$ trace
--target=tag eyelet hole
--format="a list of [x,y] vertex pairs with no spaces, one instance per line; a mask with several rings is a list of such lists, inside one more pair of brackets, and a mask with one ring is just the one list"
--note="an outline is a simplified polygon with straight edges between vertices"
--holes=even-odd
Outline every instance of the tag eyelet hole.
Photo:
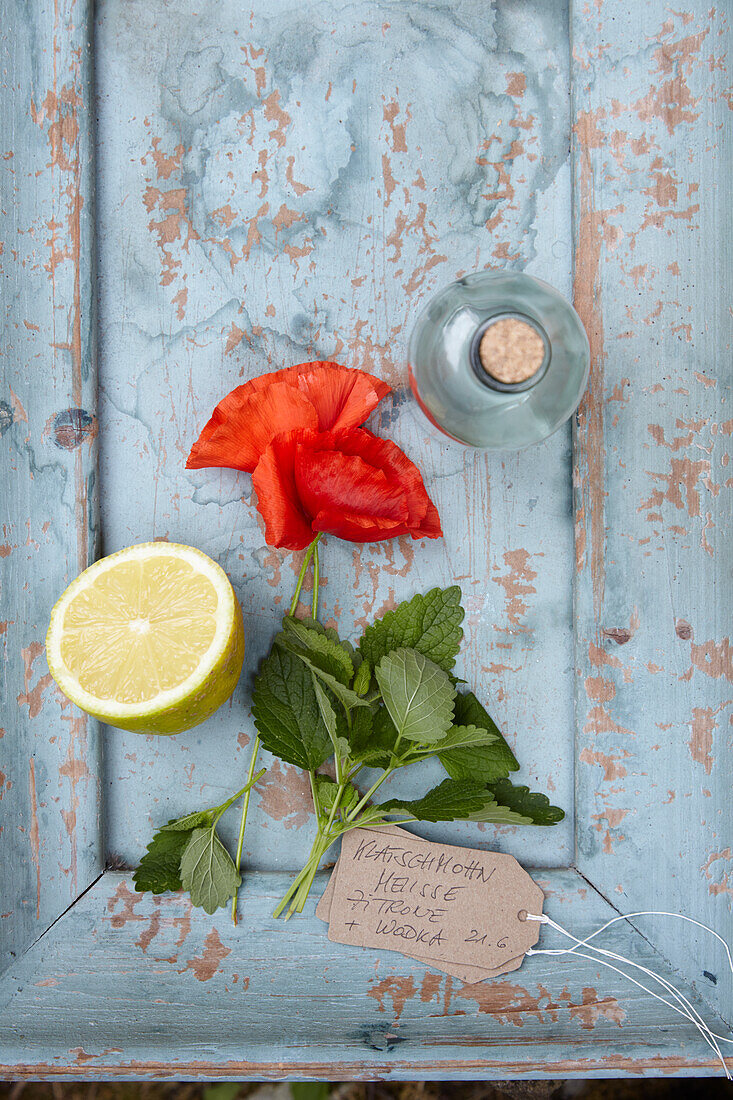
[[526,922],[528,918],[528,913],[526,909],[520,909],[517,914],[517,919],[521,922]]

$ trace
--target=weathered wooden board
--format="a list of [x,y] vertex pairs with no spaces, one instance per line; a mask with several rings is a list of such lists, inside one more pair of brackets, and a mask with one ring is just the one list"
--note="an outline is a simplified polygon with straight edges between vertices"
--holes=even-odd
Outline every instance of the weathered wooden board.
[[99,803],[99,740],[95,725],[53,690],[43,652],[50,607],[63,589],[95,556],[97,540],[96,441],[97,433],[93,293],[93,171],[91,117],[91,30],[84,6],[3,1],[0,5],[0,267],[3,289],[0,305],[0,435],[2,439],[1,522],[3,691],[0,737],[0,972],[67,907],[102,869]]
[[[733,543],[730,457],[733,409],[731,405],[733,258],[728,190],[733,169],[730,85],[730,11],[700,3],[679,14],[661,13],[656,5],[614,7],[614,21],[580,9],[574,24],[576,302],[593,343],[593,374],[577,432],[578,674],[578,866],[621,910],[658,909],[687,913],[733,939],[732,897],[733,666],[730,647]],[[640,927],[701,989],[729,1022],[733,1021],[733,980],[710,936],[680,922],[646,920]]]
[[[104,861],[134,863],[161,817],[218,799],[247,764],[249,679],[292,588],[299,561],[265,548],[246,476],[183,470],[187,450],[216,399],[246,376],[315,356],[332,356],[387,377],[395,392],[375,421],[418,461],[444,518],[445,542],[356,548],[328,543],[324,557],[326,610],[347,634],[406,594],[436,583],[462,583],[469,610],[466,670],[517,747],[525,776],[568,810],[568,822],[553,831],[435,827],[436,834],[509,850],[536,869],[554,918],[586,934],[618,909],[681,909],[731,935],[730,584],[730,295],[728,15],[699,6],[677,15],[656,1],[632,12],[614,0],[568,11],[561,3],[384,2],[220,5],[107,0],[97,6],[97,212],[100,332],[99,371],[94,352],[90,3],[23,4],[2,0],[0,265],[15,291],[3,299],[1,426],[11,479],[3,484],[4,736],[0,742],[0,909],[8,971],[0,986],[0,1075],[48,1077],[465,1078],[717,1073],[720,1069],[687,1023],[595,963],[530,959],[517,974],[477,988],[450,981],[396,956],[333,946],[312,915],[284,926],[268,916],[309,842],[308,790],[292,768],[273,769],[247,832],[247,875],[241,925],[191,910],[183,898],[135,895],[129,874],[99,873]],[[41,651],[52,599],[92,556],[149,537],[199,544],[229,570],[243,605],[248,633],[247,671],[230,706],[198,732],[156,741],[104,730],[104,763],[96,730],[52,692]],[[519,456],[487,457],[447,443],[425,426],[407,393],[402,368],[410,323],[424,299],[458,274],[484,266],[527,268],[575,297],[593,346],[593,376],[575,437],[575,573],[569,430]],[[608,938],[615,948],[693,985],[709,1017],[730,1018],[731,988],[719,950],[689,929],[641,919]],[[99,475],[96,454],[96,373],[99,377]],[[106,852],[98,818],[102,786]]]
[[[289,879],[281,873],[253,874],[248,887],[248,921],[235,929],[224,912],[203,920],[181,896],[153,898],[133,892],[127,877],[108,873],[11,971],[6,988],[13,997],[12,1014],[4,1013],[0,994],[0,1045],[8,1076],[64,1078],[194,1078],[461,1079],[522,1077],[577,1077],[673,1073],[696,1075],[717,1069],[689,1024],[605,968],[578,958],[570,975],[567,961],[535,957],[502,980],[469,986],[389,952],[368,951],[329,943],[311,902],[296,926],[273,922],[268,916]],[[575,871],[552,871],[537,876],[548,895],[548,912],[586,935],[614,911]],[[609,944],[645,965],[664,965],[649,943],[628,929],[616,932]]]
[[[186,455],[216,401],[236,383],[267,370],[319,357],[335,359],[382,375],[395,389],[375,423],[418,462],[443,517],[445,540],[355,547],[329,540],[323,549],[324,609],[348,636],[397,600],[435,584],[462,584],[470,616],[465,670],[516,747],[527,778],[572,811],[572,551],[569,428],[523,456],[484,456],[434,434],[408,394],[405,368],[408,331],[423,301],[458,275],[490,264],[525,267],[571,293],[569,42],[565,5],[531,1],[506,14],[472,2],[457,16],[452,0],[408,6],[370,0],[355,4],[258,2],[243,20],[241,5],[107,0],[98,10],[99,192],[101,499],[105,552],[155,536],[191,543],[212,554],[229,573],[243,605],[248,641],[245,672],[233,703],[198,731],[164,742],[114,732],[105,739],[105,806],[109,851],[128,864],[138,862],[155,822],[221,799],[232,783],[232,769],[245,774],[253,728],[248,715],[250,680],[291,597],[301,558],[266,548],[248,477],[229,471],[184,471]],[[310,846],[307,777],[278,763],[255,797],[246,839],[248,860],[257,867],[299,867]],[[573,857],[572,812],[562,826],[541,832],[486,829],[484,836],[543,866],[563,865]],[[475,826],[432,830],[456,838],[476,835]]]

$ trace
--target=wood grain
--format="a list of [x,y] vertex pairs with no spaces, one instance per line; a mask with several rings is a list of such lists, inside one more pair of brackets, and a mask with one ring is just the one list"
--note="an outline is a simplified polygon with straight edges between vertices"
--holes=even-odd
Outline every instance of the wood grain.
[[[731,41],[729,12],[698,3],[675,15],[656,5],[614,8],[614,20],[579,9],[574,24],[575,299],[593,346],[592,379],[577,428],[577,663],[578,866],[620,910],[661,909],[695,916],[731,939],[733,804],[731,797],[733,694],[730,636],[731,488],[731,319],[732,263],[730,218],[723,214],[733,164],[727,55]],[[730,1021],[732,978],[712,937],[681,922],[646,918],[638,926]]]
[[0,114],[0,261],[5,288],[0,309],[2,493],[3,713],[0,740],[0,972],[67,907],[102,869],[99,804],[99,745],[96,726],[55,691],[43,654],[50,608],[65,586],[94,558],[97,539],[97,435],[93,292],[93,166],[92,157],[90,4],[32,4],[4,0],[0,8],[2,107]]
[[[676,14],[655,0],[638,9],[612,0],[573,8],[532,0],[489,8],[476,0],[398,5],[379,0],[257,4],[245,19],[240,6],[110,0],[96,8],[97,132],[92,141],[90,3],[0,1],[2,61],[0,263],[14,290],[2,303],[0,429],[11,475],[3,485],[4,730],[0,732],[0,928],[8,971],[0,983],[0,1072],[10,1078],[331,1079],[706,1075],[721,1072],[688,1024],[596,963],[533,958],[507,979],[467,988],[397,956],[331,945],[312,913],[286,926],[268,916],[311,841],[307,782],[292,768],[275,764],[253,803],[240,925],[192,910],[183,897],[136,895],[129,876],[100,869],[136,862],[161,819],[221,800],[248,763],[250,678],[289,599],[300,560],[265,547],[247,476],[183,470],[188,449],[218,397],[247,376],[316,356],[330,356],[385,376],[395,391],[373,422],[417,460],[444,519],[442,544],[325,545],[324,609],[347,635],[415,589],[458,582],[467,596],[467,646],[462,668],[515,746],[526,779],[569,811],[557,830],[420,827],[425,834],[513,852],[544,886],[549,914],[581,935],[621,909],[683,910],[731,937],[731,881],[730,416],[729,15],[698,4]],[[42,651],[52,601],[95,554],[151,537],[198,544],[229,571],[243,605],[248,638],[247,669],[230,705],[191,735],[155,740],[105,730],[104,763],[97,729],[53,692]],[[446,442],[423,422],[404,385],[403,362],[411,320],[433,291],[460,274],[487,266],[528,269],[574,297],[591,339],[594,369],[571,449],[569,429],[521,455],[487,457]],[[729,1016],[732,989],[720,953],[701,932],[640,919],[609,934],[608,945],[689,985],[707,1019]],[[96,166],[101,355],[95,355],[93,204]],[[393,793],[419,793],[408,777]]]
[[[109,852],[128,866],[137,862],[155,825],[194,806],[219,802],[246,768],[253,728],[249,714],[251,679],[291,598],[301,556],[266,547],[248,476],[225,470],[185,471],[185,458],[215,403],[233,386],[264,371],[322,356],[374,371],[395,388],[373,419],[375,430],[396,440],[419,466],[443,518],[445,540],[355,546],[327,539],[322,551],[323,613],[349,637],[397,601],[437,584],[461,584],[469,616],[460,674],[472,683],[516,749],[526,780],[569,810],[567,821],[552,830],[485,829],[480,837],[540,866],[563,865],[572,859],[572,547],[569,427],[524,455],[490,456],[467,450],[434,433],[407,391],[406,352],[410,327],[427,297],[459,275],[485,266],[524,267],[570,294],[571,257],[567,11],[561,3],[523,2],[514,18],[472,0],[458,16],[450,0],[416,8],[373,0],[350,4],[258,2],[243,26],[239,3],[218,3],[213,13],[187,0],[168,5],[110,0],[99,8],[96,41],[98,68],[101,479],[104,551],[154,537],[193,543],[227,569],[243,606],[247,639],[244,674],[231,705],[191,734],[164,741],[113,732],[105,741],[105,809]],[[259,869],[302,866],[311,841],[307,778],[279,763],[253,796],[245,858]],[[419,793],[442,773],[436,768],[392,783],[392,794]],[[434,826],[430,835],[472,842],[476,827]],[[224,828],[235,839],[234,816]]]
[[[0,992],[0,1010],[12,996],[11,1008],[0,1011],[0,1077],[232,1079],[493,1079],[719,1072],[690,1025],[611,972],[584,960],[530,959],[519,970],[497,981],[468,985],[398,955],[329,943],[311,900],[304,915],[286,927],[268,916],[289,880],[283,873],[253,873],[247,881],[247,922],[234,929],[225,910],[211,917],[193,912],[184,897],[137,895],[128,877],[107,873],[10,973]],[[614,911],[573,871],[550,871],[537,877],[547,897],[546,910],[561,923],[571,920],[578,934],[587,934]],[[608,944],[649,966],[665,966],[649,943],[628,929],[617,929]],[[314,893],[317,898],[326,882],[321,874]]]

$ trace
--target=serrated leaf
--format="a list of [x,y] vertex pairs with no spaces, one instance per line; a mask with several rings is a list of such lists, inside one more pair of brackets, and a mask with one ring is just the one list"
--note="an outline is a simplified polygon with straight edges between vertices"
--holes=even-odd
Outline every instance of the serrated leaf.
[[393,651],[382,658],[374,671],[386,706],[399,737],[425,744],[438,741],[443,738],[453,721],[455,690],[446,673],[417,650],[404,648]]
[[320,713],[330,737],[335,754],[340,757],[348,755],[350,748],[348,740],[343,736],[339,736],[339,721],[326,688],[322,686],[315,674],[311,673],[313,680],[313,685]]
[[195,828],[210,825],[213,821],[213,813],[211,809],[193,812],[181,818],[169,821],[165,826],[161,827],[162,832],[190,831]]
[[396,649],[409,648],[417,650],[447,672],[453,668],[463,634],[461,623],[465,614],[460,602],[462,594],[458,585],[443,589],[436,588],[403,603],[367,627],[359,645],[360,652],[375,667],[382,657]]
[[331,636],[328,631],[322,633],[294,618],[286,617],[284,621],[284,635],[290,647],[296,652],[306,654],[314,665],[326,672],[344,686],[349,686],[354,675],[354,666],[350,655],[334,631]]
[[366,695],[370,685],[371,679],[371,668],[369,662],[363,658],[357,670],[353,684],[353,689],[357,695],[362,696]]
[[282,759],[306,770],[315,770],[332,754],[333,745],[319,708],[311,672],[302,660],[283,647],[275,646],[263,662],[256,678],[253,694],[253,717],[262,743],[266,749]]
[[397,737],[397,732],[386,708],[382,705],[373,713],[363,708],[355,712],[349,737],[351,758],[373,768],[386,768],[392,763],[393,751]]
[[454,725],[448,731],[445,737],[429,748],[437,753],[451,750],[490,745],[496,740],[496,735],[485,729],[472,725]]
[[242,881],[230,855],[224,847],[213,828],[197,828],[191,835],[181,857],[180,873],[182,886],[189,892],[193,906],[202,908],[210,915],[227,902]]
[[[331,811],[338,789],[338,784],[328,776],[318,774],[315,778],[316,787],[319,800],[323,809],[327,812]],[[338,808],[348,811],[358,802],[361,797],[358,790],[352,784],[347,784],[343,792]]]
[[150,891],[154,894],[159,894],[165,891],[176,891],[181,889],[180,868],[182,854],[190,838],[190,832],[167,832],[160,829],[153,837],[133,876],[136,889],[140,892]]
[[301,649],[292,645],[290,640],[287,636],[281,635],[276,640],[276,647],[280,648],[292,653],[326,685],[348,711],[356,707],[367,707],[371,705],[371,701],[360,697],[350,688],[346,686],[312,659],[310,655]]
[[[542,826],[552,826],[563,820],[565,815],[562,809],[551,804],[546,795],[538,792],[531,792],[527,786],[514,785],[506,778],[488,785],[488,789],[501,810],[522,817],[522,824],[527,823]],[[498,819],[492,817],[478,819],[493,821]],[[521,823],[514,821],[506,823]]]
[[467,726],[471,725],[489,731],[493,736],[493,742],[482,746],[474,745],[452,749],[439,753],[439,759],[449,776],[454,779],[471,779],[488,783],[505,777],[512,771],[518,770],[519,765],[512,751],[496,725],[473,693],[457,693],[455,701],[455,723]]
[[458,780],[446,779],[438,786],[429,791],[422,798],[414,800],[393,799],[380,805],[380,809],[391,814],[407,815],[419,820],[436,822],[440,821],[472,819],[471,815],[480,812],[491,799],[491,795],[483,784],[466,780]]

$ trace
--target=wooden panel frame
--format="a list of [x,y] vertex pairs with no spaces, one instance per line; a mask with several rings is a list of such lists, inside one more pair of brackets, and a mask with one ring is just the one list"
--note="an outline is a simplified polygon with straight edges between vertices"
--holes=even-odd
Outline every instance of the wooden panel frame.
[[[57,699],[52,739],[33,739],[47,676],[40,663],[49,601],[96,553],[96,407],[94,326],[91,3],[36,4],[32,23],[20,0],[3,0],[3,263],[17,291],[5,304],[3,358],[7,374],[0,424],[11,454],[4,592],[14,595],[4,638],[9,718],[2,742],[2,911],[10,962],[0,984],[0,1072],[9,1078],[454,1079],[716,1073],[720,1068],[688,1024],[595,962],[531,958],[517,975],[478,987],[464,987],[402,958],[331,945],[311,912],[294,929],[267,920],[284,875],[258,872],[247,879],[248,925],[233,929],[224,914],[205,919],[180,898],[135,895],[128,875],[103,868],[98,730]],[[620,911],[649,908],[682,911],[730,933],[730,743],[726,738],[731,672],[728,638],[730,536],[724,391],[729,385],[730,230],[718,225],[730,176],[730,130],[724,126],[727,18],[702,6],[672,16],[656,1],[631,11],[616,3],[573,12],[575,298],[593,344],[593,374],[576,431],[577,854],[574,867],[537,872],[551,915],[581,935]],[[732,987],[708,938],[641,917],[608,936],[611,947],[673,976],[719,1030],[727,1026]],[[65,860],[40,844],[40,834],[59,837]],[[51,348],[51,371],[43,388],[34,381]]]

